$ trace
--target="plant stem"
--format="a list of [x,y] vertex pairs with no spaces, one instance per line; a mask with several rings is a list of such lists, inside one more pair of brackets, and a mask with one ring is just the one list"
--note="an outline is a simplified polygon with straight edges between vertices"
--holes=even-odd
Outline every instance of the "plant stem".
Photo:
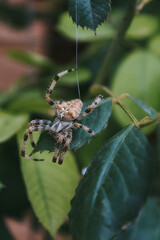
[[107,54],[104,59],[95,81],[96,84],[102,84],[106,81],[103,80],[106,79],[108,76],[110,72],[111,68],[121,49],[122,44],[124,40],[125,35],[135,15],[136,11],[136,0],[130,0],[126,10],[126,12],[121,22],[117,33],[108,50]]

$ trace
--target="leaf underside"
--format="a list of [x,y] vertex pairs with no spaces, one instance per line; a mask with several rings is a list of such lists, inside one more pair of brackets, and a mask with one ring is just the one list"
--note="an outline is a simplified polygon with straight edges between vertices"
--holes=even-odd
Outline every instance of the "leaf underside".
[[105,20],[109,13],[111,9],[110,2],[110,0],[89,0],[85,1],[81,0],[69,0],[69,13],[73,20],[76,24],[81,26],[82,27],[86,27],[91,29],[96,32],[96,28]]
[[[103,128],[107,126],[107,123],[111,113],[112,107],[112,103],[111,99],[105,99],[89,114],[79,122],[92,129],[95,133],[96,134],[102,130]],[[38,152],[38,151],[42,152],[46,150],[53,152],[55,147],[56,140],[47,132],[43,132],[40,137],[35,148],[34,149],[33,153]],[[71,150],[80,148],[83,144],[90,140],[93,137],[88,133],[86,132],[81,129],[74,129],[73,132],[73,136],[72,141],[70,147]],[[87,103],[84,103],[82,110],[82,113],[86,107],[91,103],[91,101]]]
[[[35,213],[40,221],[43,225],[50,233],[53,237],[55,235],[58,229],[63,223],[65,219],[70,208],[70,199],[73,197],[75,189],[79,181],[79,176],[77,166],[73,155],[69,151],[66,155],[65,160],[62,166],[55,164],[51,162],[52,153],[44,152],[41,157],[39,152],[34,155],[38,159],[43,157],[44,162],[37,162],[21,158],[21,166],[24,179],[29,199],[31,203]],[[21,131],[18,137],[20,145],[24,131]],[[26,152],[30,152],[31,148],[30,144],[27,144]],[[35,139],[38,137],[37,134],[35,135]]]
[[72,234],[76,240],[107,240],[111,239],[118,234],[123,226],[135,218],[146,199],[149,185],[151,180],[152,170],[152,151],[147,139],[141,130],[131,124],[118,133],[104,145],[102,149],[96,154],[87,170],[76,191],[76,194],[71,204],[72,208],[70,214],[70,221]]

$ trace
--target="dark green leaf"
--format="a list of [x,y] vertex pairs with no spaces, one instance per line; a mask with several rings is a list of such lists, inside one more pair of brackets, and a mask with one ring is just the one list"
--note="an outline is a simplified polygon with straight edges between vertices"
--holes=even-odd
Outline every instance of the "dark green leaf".
[[152,197],[153,196],[157,198],[160,198],[160,121],[157,126],[156,132],[156,136],[155,141],[153,141],[154,152],[155,160],[155,167],[154,176],[151,192],[150,192]]
[[134,225],[132,225],[115,240],[150,240],[154,239],[155,240],[159,240],[160,238],[160,208],[159,206],[154,199],[150,198],[149,198],[146,203],[144,207],[142,209]]
[[[81,42],[93,42],[102,41],[110,39],[114,36],[115,32],[115,30],[112,25],[106,22],[101,27],[97,29],[97,37],[94,36],[92,30],[87,29],[83,29],[80,27],[78,27],[78,41]],[[76,40],[76,36],[75,31],[76,30],[71,18],[69,17],[68,12],[63,13],[65,14],[61,14],[57,27],[58,31],[67,38],[68,38],[74,41]],[[113,12],[112,15],[113,17]]]
[[2,219],[0,219],[0,239],[3,240],[15,240],[11,235],[11,234],[8,229],[6,225]]
[[157,116],[157,111],[152,108],[152,107],[145,103],[141,100],[130,95],[129,96],[141,109],[142,107],[142,109],[147,115],[148,113],[148,117],[149,116],[153,119],[155,119]]
[[6,142],[0,144],[0,179],[5,186],[6,187],[1,190],[0,191],[0,215],[2,216],[6,216],[6,215],[14,217],[19,217],[28,209],[29,205],[24,182],[22,176],[19,158],[18,148],[17,144],[17,140],[16,137],[13,137]]
[[96,31],[96,29],[107,17],[111,9],[110,2],[110,0],[89,0],[85,1],[81,0],[69,0],[69,13],[72,17],[73,21],[82,27],[86,27],[91,29],[94,31]]
[[[112,103],[111,99],[107,99],[102,101],[102,103],[97,106],[94,110],[83,119],[79,122],[81,123],[92,129],[95,133],[96,134],[102,130],[106,126],[111,113],[112,107]],[[55,140],[47,133],[49,132],[45,132],[43,133],[42,133],[34,150],[34,152],[42,151],[46,150],[50,151],[54,151]],[[92,137],[87,133],[81,129],[77,129],[73,130],[73,139],[71,143],[70,149],[77,149],[81,147],[85,142],[89,141]],[[83,107],[82,112],[83,112],[85,108],[89,105],[89,103],[85,103]]]
[[137,215],[146,198],[151,179],[152,169],[152,150],[147,139],[141,130],[131,124],[118,133],[105,144],[101,150],[96,154],[88,168],[87,172],[84,176],[77,189],[75,197],[72,201],[71,205],[72,205],[70,216],[71,227],[72,233],[76,240],[110,240],[120,231],[123,226],[134,219]]

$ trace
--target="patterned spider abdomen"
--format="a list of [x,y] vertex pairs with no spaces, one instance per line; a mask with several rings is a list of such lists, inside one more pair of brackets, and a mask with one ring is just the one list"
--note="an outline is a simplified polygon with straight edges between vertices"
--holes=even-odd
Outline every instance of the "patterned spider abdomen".
[[80,114],[83,104],[81,100],[80,99],[76,99],[71,101],[65,102],[64,102],[61,104],[57,104],[57,115],[59,119],[66,121],[71,121],[77,118]]

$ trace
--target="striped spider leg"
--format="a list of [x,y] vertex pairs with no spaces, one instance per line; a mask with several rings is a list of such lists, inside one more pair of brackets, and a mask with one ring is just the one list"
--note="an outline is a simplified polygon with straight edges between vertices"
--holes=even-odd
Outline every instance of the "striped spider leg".
[[[70,144],[72,139],[72,129],[70,128],[67,130],[63,131],[58,134],[57,139],[57,143],[54,151],[54,155],[52,161],[52,162],[56,163],[58,156],[59,158],[58,164],[62,164],[66,153],[69,149]],[[62,144],[63,140],[64,141],[64,145],[63,149],[61,153],[58,152],[60,152],[60,148]]]
[[28,139],[28,135],[30,138],[30,140],[32,147],[35,147],[35,143],[33,139],[33,132],[37,131],[41,131],[48,130],[51,128],[52,122],[48,120],[40,120],[36,119],[38,120],[32,120],[29,124],[28,128],[24,134],[23,143],[22,142],[21,156],[22,156],[28,159],[36,161],[42,161],[42,159],[34,159],[29,156],[27,156],[25,152],[26,148],[27,141]]
[[76,71],[76,69],[68,69],[70,70],[66,70],[60,73],[59,73],[56,75],[55,76],[48,90],[47,91],[46,96],[46,100],[53,108],[57,108],[56,107],[57,104],[61,104],[63,102],[61,101],[53,101],[50,97],[51,94],[55,86],[57,81],[58,81],[59,78],[68,73],[74,71]]

